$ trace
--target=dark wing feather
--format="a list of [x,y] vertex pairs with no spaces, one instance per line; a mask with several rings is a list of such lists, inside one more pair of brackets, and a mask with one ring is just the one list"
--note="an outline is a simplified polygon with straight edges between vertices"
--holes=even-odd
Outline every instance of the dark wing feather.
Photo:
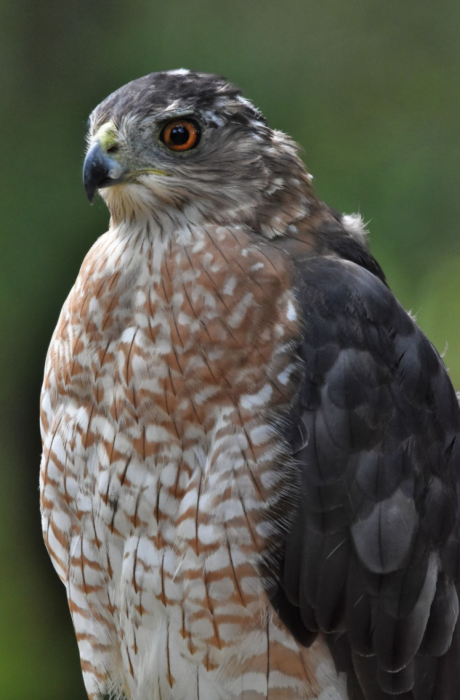
[[286,540],[279,586],[272,600],[285,623],[302,643],[310,643],[318,631],[326,632],[337,666],[348,672],[350,697],[380,700],[397,696],[401,700],[457,700],[460,695],[460,670],[457,584],[459,580],[458,492],[460,461],[460,419],[457,398],[438,354],[382,281],[366,269],[346,260],[316,257],[302,262],[297,290],[304,317],[304,340],[299,352],[303,367],[303,382],[292,415],[294,429],[305,437],[293,449],[300,470],[302,487],[298,511]]

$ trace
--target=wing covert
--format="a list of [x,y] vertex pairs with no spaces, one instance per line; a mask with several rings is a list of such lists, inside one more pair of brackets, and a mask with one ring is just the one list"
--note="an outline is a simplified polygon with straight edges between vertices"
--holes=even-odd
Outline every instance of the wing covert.
[[348,671],[351,697],[379,700],[397,695],[403,700],[451,700],[458,695],[458,685],[451,680],[458,675],[458,604],[459,558],[457,490],[460,460],[458,435],[460,426],[458,401],[439,355],[387,288],[375,275],[349,261],[318,257],[302,262],[298,291],[304,318],[303,344],[298,351],[304,366],[303,381],[293,415],[294,429],[305,436],[294,456],[300,469],[301,493],[296,516],[286,540],[279,586],[272,600],[284,622],[303,644],[312,639],[318,631],[326,633],[339,667]]

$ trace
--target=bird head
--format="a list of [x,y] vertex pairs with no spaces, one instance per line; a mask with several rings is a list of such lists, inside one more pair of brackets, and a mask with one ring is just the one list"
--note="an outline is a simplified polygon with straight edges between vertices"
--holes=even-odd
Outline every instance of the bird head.
[[91,114],[87,153],[84,164],[83,175],[86,192],[91,202],[98,189],[108,206],[115,221],[131,220],[163,214],[173,218],[185,215],[189,221],[205,220],[223,223],[237,216],[240,221],[251,221],[270,197],[279,210],[281,192],[287,188],[304,193],[309,180],[294,143],[283,133],[270,129],[261,113],[253,104],[242,96],[240,90],[220,76],[181,70],[153,73],[131,82],[109,95]]

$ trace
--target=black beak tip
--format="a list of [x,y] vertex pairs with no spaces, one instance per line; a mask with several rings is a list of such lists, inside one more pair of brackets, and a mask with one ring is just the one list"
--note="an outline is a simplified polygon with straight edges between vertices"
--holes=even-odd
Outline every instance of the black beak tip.
[[87,186],[86,182],[84,186],[87,198],[89,201],[90,205],[93,205],[94,201],[95,193],[95,189],[91,187]]
[[91,147],[86,156],[83,167],[83,183],[88,200],[92,205],[97,189],[107,183],[110,169],[111,163],[106,154],[102,152],[100,145],[96,143]]

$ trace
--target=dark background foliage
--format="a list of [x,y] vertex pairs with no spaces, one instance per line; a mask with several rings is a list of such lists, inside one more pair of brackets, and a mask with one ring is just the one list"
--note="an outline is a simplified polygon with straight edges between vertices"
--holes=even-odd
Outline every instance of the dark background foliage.
[[61,306],[75,278],[85,252],[107,226],[107,212],[99,199],[92,209],[85,198],[80,179],[87,114],[104,96],[127,81],[154,70],[184,67],[220,73],[243,87],[275,127],[289,132],[305,148],[305,157],[321,197],[344,212],[360,211],[370,223],[372,250],[386,270],[391,286],[405,306],[415,312],[422,327],[445,357],[455,384],[460,388],[460,197],[458,191],[460,180],[460,3],[450,0],[289,0],[167,0],[77,0],[0,0],[0,77],[1,103],[0,234],[2,270],[0,277],[1,344],[0,595],[0,697],[11,700],[81,700],[85,697],[64,590],[50,565],[41,540],[37,492],[40,445],[38,426],[38,399],[46,349]]

